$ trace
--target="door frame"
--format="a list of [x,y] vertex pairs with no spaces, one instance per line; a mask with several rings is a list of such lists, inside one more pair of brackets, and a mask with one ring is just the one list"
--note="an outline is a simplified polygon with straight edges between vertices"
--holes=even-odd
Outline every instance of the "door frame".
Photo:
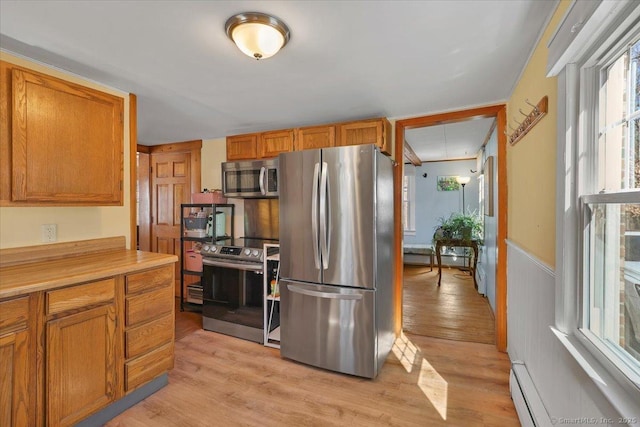
[[[149,167],[149,162],[146,162],[147,168],[143,171],[139,171],[140,177],[138,177],[138,170],[132,175],[132,180],[136,180],[132,185],[132,217],[131,221],[132,236],[136,235],[137,224],[136,209],[136,199],[135,193],[137,184],[142,185],[145,189],[139,193],[141,209],[145,207],[147,210],[139,212],[140,220],[140,226],[139,233],[141,250],[151,251],[151,201],[150,190],[151,183]],[[153,153],[182,153],[187,152],[191,154],[190,166],[191,172],[191,183],[192,192],[199,192],[201,188],[201,156],[202,140],[193,140],[188,141],[152,146],[136,145],[136,153],[132,154],[132,171],[136,164],[135,157],[138,152],[144,153],[150,157]],[[141,183],[136,183],[139,178]],[[136,249],[133,245],[131,249]]]
[[396,318],[395,327],[397,336],[402,332],[403,260],[402,192],[402,179],[404,172],[404,162],[405,130],[430,126],[456,123],[481,118],[495,118],[497,131],[497,169],[498,191],[497,246],[498,250],[496,280],[496,311],[495,316],[496,346],[499,351],[506,352],[507,346],[507,256],[506,242],[507,236],[507,161],[506,157],[507,141],[505,132],[506,128],[506,103],[488,106],[397,120],[395,124],[395,141],[394,154],[397,164],[394,175],[394,222],[396,263],[395,270]]

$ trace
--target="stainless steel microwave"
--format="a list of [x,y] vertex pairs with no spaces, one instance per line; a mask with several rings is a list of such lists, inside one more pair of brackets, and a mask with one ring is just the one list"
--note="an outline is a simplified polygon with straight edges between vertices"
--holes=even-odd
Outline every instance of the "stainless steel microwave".
[[273,159],[252,161],[228,162],[222,163],[222,180],[224,196],[236,198],[274,198],[278,197],[278,158]]

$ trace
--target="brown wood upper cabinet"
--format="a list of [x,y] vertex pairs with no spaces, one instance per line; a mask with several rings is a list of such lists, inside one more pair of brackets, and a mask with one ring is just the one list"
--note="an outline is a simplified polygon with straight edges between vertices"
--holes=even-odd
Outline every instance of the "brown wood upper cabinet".
[[78,206],[123,205],[123,153],[124,129],[123,122],[124,102],[123,98],[3,62],[0,68],[2,85],[0,98],[2,105],[2,128],[8,129],[1,133],[0,144],[1,166],[9,171],[1,173],[0,198],[4,205],[72,205]]
[[294,133],[293,129],[286,130],[265,132],[260,134],[260,144],[259,142],[261,158],[272,158],[283,152],[293,151]]
[[244,160],[252,160],[260,158],[272,158],[283,152],[295,150],[313,149],[347,145],[376,144],[384,154],[391,155],[391,124],[386,118],[377,118],[352,122],[337,123],[324,125],[233,136],[227,137],[227,161]]
[[295,146],[295,150],[314,149],[331,147],[335,146],[335,125],[330,125],[328,126],[317,126],[301,128],[297,129],[297,134]]
[[391,155],[391,127],[389,121],[383,117],[379,119],[375,119],[346,123],[340,125],[339,138],[336,145],[341,146],[367,144],[376,144],[384,154]]
[[229,136],[226,138],[227,160],[230,161],[256,159],[257,157],[258,151],[257,147],[259,134],[247,134],[245,135],[241,135]]
[[270,158],[277,157],[278,153],[292,151],[294,139],[294,132],[291,128],[287,130],[282,130],[230,136],[226,138],[227,156],[227,161],[249,160],[253,160],[261,158]]

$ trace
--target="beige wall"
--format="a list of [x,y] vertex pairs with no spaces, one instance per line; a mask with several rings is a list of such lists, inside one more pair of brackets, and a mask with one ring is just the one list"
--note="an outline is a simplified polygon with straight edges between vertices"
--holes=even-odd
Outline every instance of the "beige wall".
[[[210,190],[222,189],[221,164],[226,161],[226,138],[203,140],[201,152],[201,186]],[[235,205],[235,228],[234,232],[236,238],[244,236],[244,203],[242,199],[229,199],[228,202]]]
[[[27,246],[42,244],[41,237],[41,224],[57,224],[57,242],[72,241],[117,236],[125,236],[128,248],[130,244],[130,198],[129,184],[130,180],[129,167],[130,158],[129,153],[129,122],[125,120],[124,129],[124,205],[115,207],[0,207],[0,248]],[[129,116],[129,98],[127,93],[84,80],[70,74],[10,55],[0,51],[0,60],[12,63],[124,98],[124,114],[125,118]],[[54,161],[64,161],[64,155],[60,152],[60,158]],[[77,172],[80,178],[81,171]]]
[[[555,29],[568,8],[570,1],[562,0],[559,5],[526,67],[507,104],[507,121],[514,128],[518,127],[516,120],[521,122],[524,117],[518,110],[529,113],[533,108],[525,102],[526,98],[533,104],[537,104],[543,96],[548,95],[549,106],[547,115],[523,138],[513,146],[507,146],[508,224],[508,238],[551,267],[555,267],[555,219],[556,197],[555,186],[556,174],[557,78],[546,78],[547,45]],[[512,134],[512,130],[508,128],[508,133]]]
[[203,140],[201,152],[201,186],[210,190],[222,189],[221,174],[221,165],[226,159],[226,138],[220,138],[216,139]]

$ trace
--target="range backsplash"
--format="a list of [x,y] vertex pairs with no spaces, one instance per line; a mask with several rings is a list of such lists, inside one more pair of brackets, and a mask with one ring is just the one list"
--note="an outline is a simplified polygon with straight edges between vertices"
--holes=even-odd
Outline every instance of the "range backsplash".
[[271,198],[269,199],[244,199],[244,236],[265,239],[279,239],[279,200]]

